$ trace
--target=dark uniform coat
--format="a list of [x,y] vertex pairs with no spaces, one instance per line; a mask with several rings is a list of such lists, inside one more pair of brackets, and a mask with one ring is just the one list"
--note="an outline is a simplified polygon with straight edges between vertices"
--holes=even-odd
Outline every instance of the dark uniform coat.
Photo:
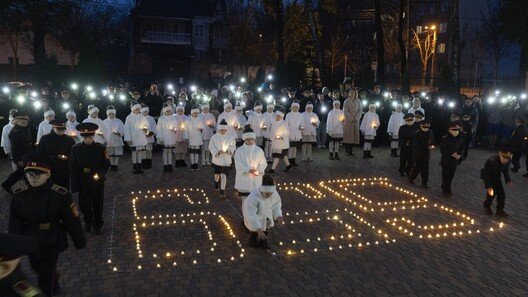
[[[69,157],[71,149],[76,142],[70,137],[66,135],[59,136],[53,130],[51,133],[43,136],[40,141],[37,148],[38,153],[44,154],[54,161],[54,170],[51,178],[53,182],[65,188],[69,188]],[[65,156],[68,158],[64,159],[60,158],[60,156]]]
[[15,125],[11,131],[9,135],[9,139],[11,144],[11,154],[13,162],[17,163],[21,161],[23,155],[33,151],[32,138],[29,126],[27,127],[21,127]]

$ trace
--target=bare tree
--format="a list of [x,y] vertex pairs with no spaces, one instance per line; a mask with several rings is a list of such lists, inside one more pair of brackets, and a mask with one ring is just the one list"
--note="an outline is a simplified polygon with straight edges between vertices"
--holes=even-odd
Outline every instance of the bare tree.
[[330,74],[333,78],[337,68],[342,65],[345,61],[345,48],[349,40],[349,37],[343,33],[341,29],[331,30],[332,34],[330,37],[329,41],[326,45],[326,55],[327,64],[330,70]]
[[24,15],[23,7],[15,1],[6,4],[2,9],[4,12],[3,16],[0,20],[0,35],[9,43],[13,56],[12,74],[13,80],[17,80],[18,49],[20,43],[27,42],[29,25]]
[[425,36],[421,37],[414,29],[413,32],[413,42],[412,40],[413,47],[417,49],[419,54],[422,67],[422,86],[425,87],[427,73],[429,61],[432,57],[434,53],[434,49],[433,48],[434,44],[433,37],[433,33],[427,32]]

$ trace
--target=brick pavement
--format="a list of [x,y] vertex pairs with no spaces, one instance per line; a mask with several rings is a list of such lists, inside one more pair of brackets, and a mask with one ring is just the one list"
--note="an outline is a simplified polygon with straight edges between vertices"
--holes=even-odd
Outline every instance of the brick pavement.
[[[64,296],[291,296],[410,295],[419,296],[436,295],[465,296],[470,295],[517,296],[528,295],[528,240],[525,235],[528,225],[526,179],[512,172],[513,186],[507,188],[506,210],[510,213],[510,218],[503,220],[484,215],[480,206],[484,190],[478,173],[484,161],[493,152],[474,150],[470,152],[470,158],[459,167],[453,187],[456,195],[447,199],[440,194],[439,152],[432,154],[430,190],[410,186],[397,173],[397,159],[390,158],[388,149],[373,149],[375,159],[363,160],[359,154],[353,157],[342,157],[343,161],[329,161],[326,151],[316,151],[314,163],[304,163],[287,175],[279,171],[276,176],[281,185],[286,227],[272,231],[271,236],[276,256],[246,247],[247,234],[241,230],[240,203],[231,190],[227,201],[221,202],[213,189],[211,167],[197,172],[179,169],[174,174],[163,174],[159,154],[154,155],[154,168],[141,175],[132,175],[128,156],[122,160],[119,173],[110,173],[107,182],[105,206],[105,231],[102,237],[88,236],[89,242],[86,250],[76,251],[71,248],[60,257],[59,269]],[[0,228],[6,229],[8,200],[2,197],[0,201]],[[9,170],[8,162],[0,162],[0,177],[4,179]],[[233,185],[234,171],[227,186]],[[414,192],[413,198],[403,191]]]

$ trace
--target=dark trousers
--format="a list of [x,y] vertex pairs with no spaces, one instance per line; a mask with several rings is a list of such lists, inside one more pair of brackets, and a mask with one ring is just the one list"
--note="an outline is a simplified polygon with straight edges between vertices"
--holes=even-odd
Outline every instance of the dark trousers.
[[30,264],[31,268],[37,273],[38,277],[38,287],[48,296],[52,296],[53,291],[58,291],[60,288],[58,282],[58,276],[56,271],[56,267],[59,254],[58,253],[50,255],[44,258],[37,258],[33,256],[29,255]]
[[412,161],[412,149],[409,147],[402,146],[400,150],[400,164],[399,171],[401,174],[405,173],[409,175],[412,169],[413,162]]
[[419,175],[417,174],[421,174],[421,182],[422,186],[427,186],[428,182],[429,172],[429,159],[415,159],[414,162],[414,166],[411,172],[409,179],[412,181]]
[[[251,232],[250,235],[249,239],[249,243],[251,247],[265,248],[265,249],[269,248],[269,245],[268,240],[259,240],[258,237],[258,232]],[[264,231],[264,232],[268,237],[268,231]]]
[[95,186],[89,187],[84,187],[79,190],[79,205],[84,217],[84,221],[86,226],[92,226],[96,229],[100,229],[103,225],[102,212],[103,214],[104,190],[104,185],[99,185]]
[[502,184],[498,184],[493,186],[492,187],[494,191],[494,196],[489,196],[491,195],[486,194],[486,199],[484,202],[484,206],[489,207],[491,207],[493,201],[495,197],[497,198],[497,202],[496,209],[499,210],[503,210],[505,205],[505,192],[503,187]]
[[469,131],[468,133],[464,138],[464,150],[462,156],[462,158],[466,159],[468,155],[470,143],[471,143],[472,135],[471,131],[470,133]]
[[441,187],[443,193],[452,193],[451,185],[456,171],[457,165],[456,163],[452,164],[441,164],[442,168],[442,183]]
[[[514,149],[513,152],[512,160],[512,164],[515,169],[520,169],[520,160],[522,156],[523,152],[523,150],[521,149]],[[526,161],[528,166],[528,158]],[[526,168],[528,169],[528,167]]]

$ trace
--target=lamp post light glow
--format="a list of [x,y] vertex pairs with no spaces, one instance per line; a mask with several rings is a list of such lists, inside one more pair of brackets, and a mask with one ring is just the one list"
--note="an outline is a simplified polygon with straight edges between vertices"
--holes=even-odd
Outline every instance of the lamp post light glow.
[[454,101],[450,101],[448,104],[449,109],[450,108],[454,108],[456,104]]

